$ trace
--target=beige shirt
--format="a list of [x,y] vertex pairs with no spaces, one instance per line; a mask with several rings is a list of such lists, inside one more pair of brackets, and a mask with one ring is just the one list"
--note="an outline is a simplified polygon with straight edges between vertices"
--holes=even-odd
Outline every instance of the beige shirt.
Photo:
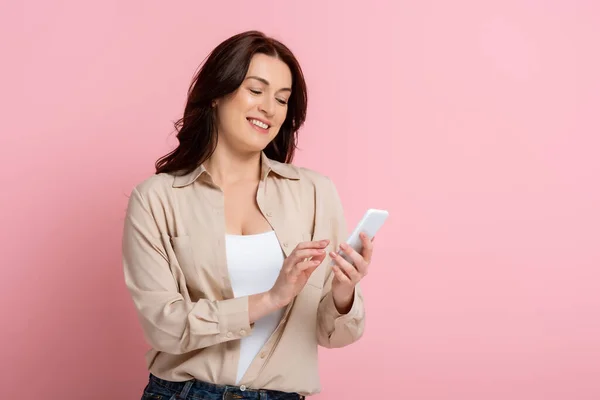
[[[226,262],[225,240],[224,195],[201,165],[192,173],[185,175],[157,174],[137,185],[130,197],[125,221],[123,241],[123,258],[125,281],[139,316],[145,337],[152,349],[147,353],[146,360],[149,371],[160,378],[175,381],[194,379],[215,383],[231,385],[235,384],[241,337],[252,334],[252,326],[249,322],[247,297],[234,298]],[[363,333],[365,320],[364,305],[360,286],[356,286],[353,306],[347,314],[340,315],[334,305],[330,289],[332,277],[329,255],[312,275],[303,290],[287,308],[280,323],[260,353],[253,361],[240,383],[248,388],[277,390],[308,395],[320,392],[317,355],[318,345],[329,348],[346,346],[358,340]],[[340,242],[347,239],[348,232],[338,192],[330,179],[311,170],[270,160],[263,154],[257,200],[259,208],[275,232],[284,253],[288,257],[299,242],[326,239],[331,241],[327,251],[338,251]]]

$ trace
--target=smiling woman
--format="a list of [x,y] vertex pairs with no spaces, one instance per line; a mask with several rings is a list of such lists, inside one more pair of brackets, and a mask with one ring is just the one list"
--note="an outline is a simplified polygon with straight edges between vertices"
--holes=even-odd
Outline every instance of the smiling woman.
[[[307,89],[301,68],[296,58],[284,44],[255,31],[236,35],[223,42],[213,50],[193,80],[188,95],[188,100],[183,116],[176,124],[180,144],[174,151],[157,161],[156,166],[157,173],[170,172],[189,172],[210,157],[217,145],[217,139],[226,140],[227,132],[239,135],[248,131],[235,124],[241,124],[239,117],[243,116],[248,121],[262,122],[260,133],[267,134],[259,138],[245,138],[243,142],[255,140],[254,146],[262,146],[267,157],[280,162],[291,162],[296,148],[298,130],[305,121],[307,106]],[[223,121],[224,126],[218,126],[217,121]]]
[[285,45],[254,30],[233,36],[216,47],[194,79],[182,119],[177,122],[179,146],[156,162],[156,174],[135,186],[129,201],[123,234],[123,257],[125,280],[138,313],[145,337],[151,347],[146,359],[150,375],[142,399],[225,399],[298,399],[320,391],[317,360],[317,347],[343,347],[360,339],[364,329],[364,304],[359,282],[366,274],[373,251],[372,243],[364,237],[362,254],[344,248],[352,263],[336,255],[348,233],[339,194],[330,179],[314,171],[292,165],[298,131],[306,117],[307,99],[305,83],[298,61]]
[[[237,90],[221,99],[213,100],[212,105],[216,110],[218,139],[226,145],[239,151],[252,152],[260,151],[275,139],[286,119],[289,99],[292,92],[292,75],[287,64],[278,58],[259,53],[252,57],[248,70],[248,75]],[[289,144],[294,142],[285,136],[294,135],[295,130],[288,130],[284,130],[281,135]]]

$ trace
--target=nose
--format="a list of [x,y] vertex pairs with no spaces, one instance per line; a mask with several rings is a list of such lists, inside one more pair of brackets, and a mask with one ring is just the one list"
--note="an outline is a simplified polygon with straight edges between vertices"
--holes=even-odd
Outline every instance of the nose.
[[259,104],[259,110],[269,117],[273,115],[275,111],[275,100],[273,99],[269,96],[263,96],[262,100]]

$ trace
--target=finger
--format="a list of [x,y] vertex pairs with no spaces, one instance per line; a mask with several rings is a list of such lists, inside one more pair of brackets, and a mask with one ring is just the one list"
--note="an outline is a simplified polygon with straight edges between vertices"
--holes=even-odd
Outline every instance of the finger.
[[331,256],[340,270],[354,283],[360,281],[361,276],[357,269],[351,264],[347,261],[341,256],[333,252],[332,251]]
[[328,240],[322,240],[318,241],[314,241],[302,242],[297,245],[295,249],[295,250],[310,249],[319,249],[324,248],[328,245],[330,241]]
[[[312,257],[310,260],[322,262],[326,257],[326,253],[324,252],[318,255]],[[307,261],[309,260],[304,260]]]
[[355,251],[352,247],[345,243],[341,243],[340,246],[344,253],[349,256],[353,263],[355,268],[362,273],[366,275],[366,271],[368,264],[364,259],[361,254]]
[[290,253],[290,259],[291,257],[295,264],[296,263],[309,258],[311,257],[315,257],[324,256],[326,253],[324,249],[314,249],[310,248],[312,249],[295,250],[291,255]]
[[336,278],[341,282],[349,285],[353,283],[351,281],[348,277],[348,276],[343,273],[338,265],[333,265],[332,269]]
[[[324,253],[313,256],[309,258],[308,257],[303,259],[299,260],[296,264],[303,262],[310,261],[318,261],[319,266],[320,265],[326,257],[326,253],[324,251]],[[291,267],[294,268],[294,266]]]
[[369,264],[371,260],[373,251],[373,244],[372,240],[369,240],[368,236],[363,233],[359,236],[361,236],[361,240],[363,244],[362,256],[366,263]]
[[291,271],[291,276],[295,278],[299,276],[302,272],[306,272],[311,273],[321,264],[322,260],[312,260],[308,261],[305,261],[295,264]]
[[329,240],[324,240],[320,241],[303,242],[299,243],[289,256],[294,263],[312,256],[320,254],[320,252],[315,254],[310,252],[315,250],[320,251],[324,251],[325,247],[329,244]]

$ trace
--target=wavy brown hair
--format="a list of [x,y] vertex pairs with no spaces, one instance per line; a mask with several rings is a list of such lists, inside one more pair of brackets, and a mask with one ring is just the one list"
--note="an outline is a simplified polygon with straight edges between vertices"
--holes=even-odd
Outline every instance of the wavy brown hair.
[[302,70],[296,58],[288,47],[277,40],[257,31],[247,31],[233,36],[219,44],[209,55],[193,79],[188,91],[187,101],[182,118],[174,122],[179,144],[174,150],[157,160],[155,165],[156,173],[187,173],[196,168],[212,155],[217,145],[216,116],[211,102],[233,92],[239,88],[246,76],[252,57],[259,53],[278,58],[287,64],[292,73],[292,92],[288,102],[287,116],[278,134],[263,151],[270,158],[287,164],[292,161],[297,145],[297,135],[306,118],[307,102],[307,90]]

